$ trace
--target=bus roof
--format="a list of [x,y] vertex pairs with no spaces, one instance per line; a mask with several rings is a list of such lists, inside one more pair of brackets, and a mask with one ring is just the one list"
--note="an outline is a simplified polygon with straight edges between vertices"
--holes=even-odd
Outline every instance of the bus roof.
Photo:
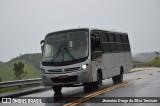
[[[72,28],[59,30],[52,32],[51,33],[61,32],[62,31],[72,30],[85,29],[89,29],[91,32],[91,30],[104,31],[116,33],[121,33],[125,34],[123,33],[128,34],[125,32],[117,31],[113,30],[103,29],[99,28],[85,27],[80,27],[76,28]],[[50,34],[50,33],[49,33],[49,34]]]

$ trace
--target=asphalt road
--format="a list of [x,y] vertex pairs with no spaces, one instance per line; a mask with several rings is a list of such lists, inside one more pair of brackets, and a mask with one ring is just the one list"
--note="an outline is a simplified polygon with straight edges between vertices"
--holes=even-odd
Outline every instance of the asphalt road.
[[[63,105],[68,106],[72,105],[89,106],[99,106],[97,105],[104,106],[151,106],[160,106],[160,103],[113,103],[102,103],[102,100],[107,98],[105,97],[117,97],[120,99],[126,99],[120,97],[126,97],[127,99],[131,98],[133,100],[135,99],[131,97],[136,97],[134,98],[141,97],[143,98],[148,97],[160,97],[160,68],[149,68],[151,69],[146,69],[142,71],[132,72],[134,73],[129,73],[124,75],[124,79],[123,83],[114,85],[111,79],[107,79],[103,81],[103,86],[99,89],[90,89],[90,91],[86,92],[83,91],[83,87],[78,87],[70,88],[72,87],[62,89],[62,94],[53,94],[55,93],[51,90],[46,91],[32,94],[27,95],[23,96],[24,98],[29,97],[27,98],[37,97],[35,98],[41,97],[39,98],[43,97],[43,100],[50,103],[34,104],[24,104],[22,105],[25,106],[55,106],[59,105],[59,106]],[[21,104],[14,103],[12,104],[0,104],[0,106],[19,106],[23,104]],[[99,98],[101,102],[97,103],[93,103],[98,101]],[[118,98],[114,99],[117,100],[117,99]],[[84,98],[87,97],[89,98]],[[76,104],[75,102],[76,99]]]

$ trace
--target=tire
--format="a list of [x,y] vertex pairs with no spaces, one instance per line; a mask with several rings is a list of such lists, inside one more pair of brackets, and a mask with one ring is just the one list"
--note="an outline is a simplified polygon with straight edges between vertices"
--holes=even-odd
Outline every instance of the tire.
[[62,89],[62,87],[60,86],[52,86],[53,91],[56,93],[60,93]]
[[112,77],[112,79],[114,84],[121,83],[123,82],[123,71],[120,71],[120,75],[119,75]]
[[121,70],[119,77],[119,82],[122,83],[123,81],[123,72]]
[[97,73],[97,80],[98,81],[94,82],[94,87],[96,88],[100,88],[101,85],[102,87],[102,75],[99,70]]
[[83,88],[84,92],[88,92],[92,90],[93,86],[90,84],[86,84],[86,86],[85,84]]

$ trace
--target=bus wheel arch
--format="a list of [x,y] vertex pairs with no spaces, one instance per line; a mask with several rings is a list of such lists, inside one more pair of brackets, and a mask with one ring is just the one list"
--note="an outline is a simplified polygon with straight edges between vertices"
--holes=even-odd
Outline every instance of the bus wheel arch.
[[98,87],[102,86],[102,81],[103,77],[102,70],[100,69],[97,70],[96,78],[97,78],[96,82],[94,82],[94,86],[97,88],[100,88]]
[[122,65],[120,68],[120,75],[121,73],[124,74],[124,69]]

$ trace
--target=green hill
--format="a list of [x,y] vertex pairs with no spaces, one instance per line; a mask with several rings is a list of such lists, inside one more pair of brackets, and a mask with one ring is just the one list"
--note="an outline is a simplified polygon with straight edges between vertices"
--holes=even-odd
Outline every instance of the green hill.
[[150,64],[155,65],[160,65],[160,58],[156,59],[155,59],[150,62]]
[[0,61],[0,65],[4,64],[2,63],[4,62]]
[[39,53],[35,53],[31,54],[27,54],[21,55],[18,57],[11,59],[10,63],[11,62],[12,62],[16,60],[16,61],[20,59],[23,59],[27,61],[33,65],[33,66],[39,70],[40,68],[40,64],[41,54]]
[[20,61],[21,62],[24,64],[24,71],[27,71],[27,75],[22,79],[27,79],[36,78],[40,77],[40,70],[39,70],[41,54],[39,53],[35,53],[33,54],[25,54],[15,58],[11,59],[11,61],[4,63],[0,65],[0,77],[2,81],[10,81],[15,80],[15,77],[13,69],[14,63],[16,63]]

